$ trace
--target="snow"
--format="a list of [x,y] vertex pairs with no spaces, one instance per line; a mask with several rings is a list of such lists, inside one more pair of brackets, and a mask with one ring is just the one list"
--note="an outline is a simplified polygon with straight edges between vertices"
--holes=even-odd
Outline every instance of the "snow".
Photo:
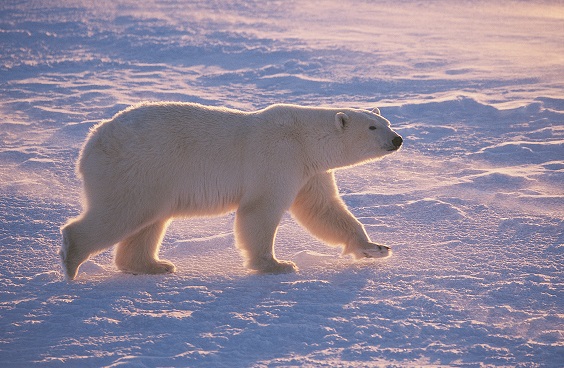
[[[486,366],[561,367],[564,361],[564,189],[564,8],[559,1],[343,1],[122,1],[2,1],[0,13],[0,364],[7,367],[50,366],[119,367],[188,366],[192,367],[303,366]],[[298,274],[270,276],[249,274],[233,244],[232,216],[174,221],[164,241],[161,255],[177,264],[178,272],[168,276],[134,276],[117,272],[108,251],[83,264],[76,282],[65,282],[58,264],[59,226],[80,212],[80,183],[73,172],[78,151],[91,125],[142,99],[189,101],[254,110],[278,102],[331,106],[378,107],[406,141],[403,150],[379,162],[339,172],[338,179],[343,198],[374,240],[393,247],[391,258],[356,262],[314,239],[288,216],[283,219],[277,238],[277,256],[295,261],[301,269]]]

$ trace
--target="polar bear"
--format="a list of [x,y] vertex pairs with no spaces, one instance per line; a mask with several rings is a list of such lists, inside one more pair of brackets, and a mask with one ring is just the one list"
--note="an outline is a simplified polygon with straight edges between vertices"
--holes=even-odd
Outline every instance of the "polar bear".
[[155,274],[175,272],[175,267],[170,261],[159,259],[158,252],[166,227],[172,218],[181,217],[219,215],[236,210],[234,229],[236,245],[242,251],[248,268],[263,273],[286,273],[298,269],[292,262],[276,259],[273,247],[277,228],[284,213],[289,210],[297,221],[319,239],[333,245],[343,245],[345,254],[352,254],[355,258],[389,256],[389,248],[371,242],[363,226],[349,211],[339,196],[333,170],[363,163],[397,151],[402,144],[402,138],[390,128],[390,122],[382,117],[378,109],[371,110],[310,107],[278,104],[253,112],[189,103],[163,102],[138,104],[118,113],[111,120],[103,121],[92,129],[80,153],[77,171],[83,182],[84,211],[80,216],[67,222],[61,229],[63,242],[60,253],[66,278],[70,281],[76,277],[79,266],[90,257],[116,244],[115,263],[121,271],[137,274]]

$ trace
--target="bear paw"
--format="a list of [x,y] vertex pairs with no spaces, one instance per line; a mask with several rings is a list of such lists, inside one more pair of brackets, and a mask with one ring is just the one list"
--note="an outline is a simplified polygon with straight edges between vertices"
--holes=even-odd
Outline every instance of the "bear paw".
[[387,257],[391,255],[391,250],[389,247],[369,242],[358,245],[350,246],[346,246],[343,254],[351,254],[355,259],[370,258],[383,258]]
[[257,264],[250,267],[258,273],[265,274],[280,274],[293,273],[298,271],[296,264],[290,261],[280,261],[275,259],[271,259],[273,260],[264,261],[257,265]]
[[83,254],[74,244],[71,240],[67,230],[62,230],[63,240],[63,244],[60,249],[59,254],[64,274],[67,281],[71,281],[75,279],[78,273],[79,266],[85,261],[89,258],[89,254]]
[[119,269],[124,272],[134,274],[156,274],[175,273],[176,269],[175,265],[169,261],[165,260],[156,260],[148,264],[142,265],[118,265]]
[[73,259],[74,257],[69,256],[68,249],[62,248],[59,252],[60,260],[61,258],[61,263],[65,278],[67,281],[71,281],[75,279],[78,273],[78,268],[82,262]]

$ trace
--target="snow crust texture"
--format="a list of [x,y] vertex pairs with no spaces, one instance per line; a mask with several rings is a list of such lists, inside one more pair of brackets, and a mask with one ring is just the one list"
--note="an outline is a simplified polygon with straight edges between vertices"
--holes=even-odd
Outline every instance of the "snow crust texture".
[[[279,367],[454,366],[561,367],[564,361],[564,94],[564,8],[559,1],[500,2],[336,1],[136,1],[102,2],[2,1],[0,8],[0,366],[13,367],[45,366],[118,367]],[[165,276],[136,276],[118,273],[108,251],[85,263],[75,283],[66,283],[59,266],[60,225],[80,212],[80,184],[74,173],[75,158],[91,126],[129,105],[145,100],[189,101],[251,110],[280,102],[317,106],[379,107],[405,141],[401,151],[379,162],[337,173],[344,202],[365,225],[373,241],[393,247],[391,258],[356,262],[309,236],[288,215],[277,232],[277,257],[294,261],[301,268],[298,274],[269,276],[247,273],[233,244],[233,216],[174,221],[163,243],[162,256],[177,264],[177,273]]]

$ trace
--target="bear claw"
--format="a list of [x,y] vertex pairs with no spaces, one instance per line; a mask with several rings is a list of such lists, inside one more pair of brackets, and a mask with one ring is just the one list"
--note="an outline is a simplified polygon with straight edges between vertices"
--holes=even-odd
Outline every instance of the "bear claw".
[[364,244],[351,247],[350,246],[346,248],[344,254],[351,254],[355,259],[370,258],[383,258],[388,257],[391,253],[391,249],[386,246],[368,242]]

